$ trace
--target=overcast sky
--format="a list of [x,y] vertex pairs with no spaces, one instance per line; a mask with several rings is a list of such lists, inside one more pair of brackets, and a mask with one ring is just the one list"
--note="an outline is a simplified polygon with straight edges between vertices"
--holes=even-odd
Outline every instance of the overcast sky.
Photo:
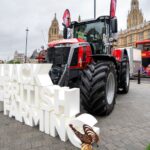
[[[28,26],[29,30],[28,47],[28,54],[30,55],[34,49],[39,49],[43,45],[46,47],[48,36],[48,32],[51,22],[54,17],[54,13],[56,12],[60,27],[62,22],[62,16],[65,9],[67,8],[71,11],[72,20],[77,20],[79,15],[81,16],[81,19],[86,19],[93,18],[93,4],[94,0],[0,0],[0,59],[11,59],[13,55],[15,50],[24,53],[25,49],[25,40],[26,34],[25,30]],[[126,22],[128,11],[130,10],[130,6],[131,0],[118,0],[117,9],[117,14],[119,25],[119,29],[126,29]],[[97,0],[97,17],[101,15],[109,15],[110,0]],[[150,10],[149,8],[150,4],[150,0],[140,0],[140,7],[143,11],[144,16],[146,20],[150,20]]]

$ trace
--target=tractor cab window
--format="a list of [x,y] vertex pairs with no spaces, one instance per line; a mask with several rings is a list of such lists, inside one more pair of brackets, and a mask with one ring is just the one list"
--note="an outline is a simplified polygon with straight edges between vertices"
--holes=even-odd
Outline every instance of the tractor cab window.
[[92,48],[94,52],[94,53],[98,53],[103,54],[105,53],[103,41],[103,34],[107,33],[106,32],[106,30],[105,23],[100,21],[98,22],[92,22],[86,23],[76,24],[74,27],[74,37],[77,38],[81,38],[90,43]]

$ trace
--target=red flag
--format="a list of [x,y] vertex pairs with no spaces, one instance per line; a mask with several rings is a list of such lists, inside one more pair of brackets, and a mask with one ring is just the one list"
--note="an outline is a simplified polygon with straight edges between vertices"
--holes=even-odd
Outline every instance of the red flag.
[[116,10],[117,0],[111,0],[110,11],[110,17],[113,18],[114,18],[116,14]]
[[71,19],[70,12],[68,9],[66,9],[63,16],[63,24],[68,28],[69,27],[71,23]]

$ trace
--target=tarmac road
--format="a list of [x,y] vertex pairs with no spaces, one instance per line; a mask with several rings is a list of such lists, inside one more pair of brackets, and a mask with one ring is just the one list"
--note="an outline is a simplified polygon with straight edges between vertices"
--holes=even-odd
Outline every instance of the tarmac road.
[[[107,117],[97,117],[98,121],[97,125],[101,130],[101,140],[99,150],[144,150],[149,143],[150,145],[150,79],[143,81],[139,86],[136,81],[131,81],[130,92],[126,95],[118,95],[115,108],[111,115]],[[38,128],[31,128],[5,116],[0,112],[0,150],[78,150],[70,144],[70,142],[65,143],[60,141],[59,138],[53,138],[39,131],[38,132]]]

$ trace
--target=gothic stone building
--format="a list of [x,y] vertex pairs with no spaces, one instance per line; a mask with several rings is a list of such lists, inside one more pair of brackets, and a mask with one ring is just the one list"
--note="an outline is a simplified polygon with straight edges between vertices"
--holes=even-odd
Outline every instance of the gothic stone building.
[[123,31],[120,31],[118,35],[118,40],[117,47],[124,47],[135,46],[135,42],[138,41],[140,41],[150,39],[150,21],[148,22],[144,21],[144,18],[142,12],[139,8],[139,1],[137,0],[132,0],[131,3],[131,9],[128,14],[127,23],[127,29]]
[[[56,12],[54,18],[52,21],[51,25],[49,29],[48,36],[48,43],[52,41],[59,40],[59,39],[63,39],[63,30],[62,32],[59,28],[59,24],[56,16]],[[79,23],[81,21],[81,17],[79,14],[78,21]]]
[[14,61],[19,61],[20,63],[24,63],[25,55],[22,53],[17,52],[19,51],[15,51],[14,56]]
[[48,36],[48,42],[49,42],[60,39],[59,30],[59,25],[58,21],[56,17],[56,13],[49,29]]

